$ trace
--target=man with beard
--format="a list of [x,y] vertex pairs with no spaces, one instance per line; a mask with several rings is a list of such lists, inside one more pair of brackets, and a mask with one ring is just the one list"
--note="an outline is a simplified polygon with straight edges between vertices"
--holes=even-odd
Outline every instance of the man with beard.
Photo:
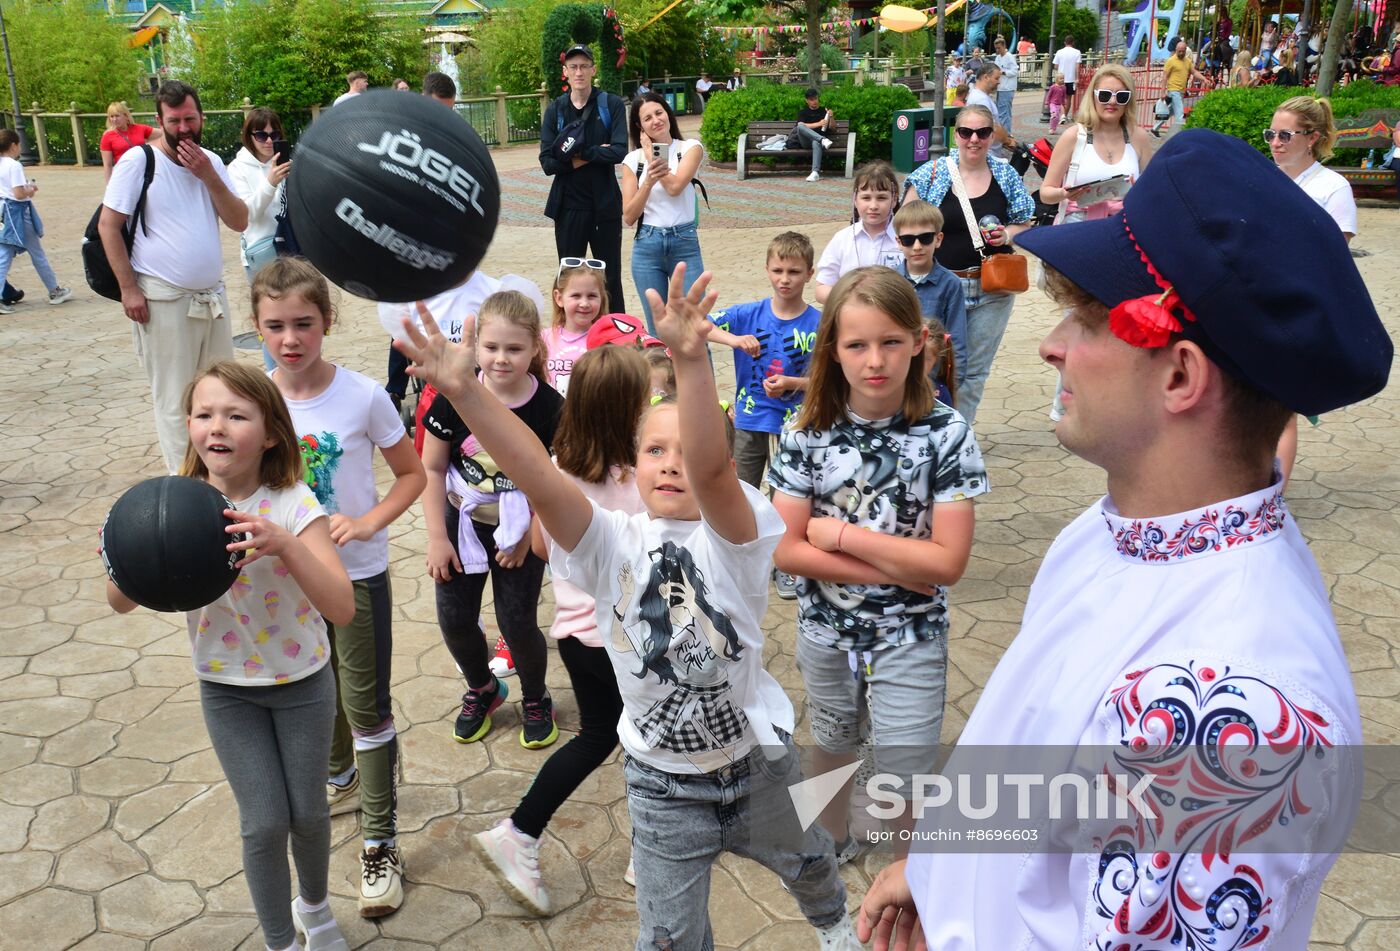
[[[216,154],[200,146],[204,115],[197,92],[185,82],[165,81],[157,92],[157,114],[164,136],[148,148],[131,148],[116,164],[105,192],[98,228],[109,263],[121,287],[123,311],[132,323],[134,345],[151,385],[158,439],[169,472],[177,472],[184,456],[187,439],[182,401],[185,388],[200,367],[218,359],[232,359],[231,315],[223,284],[219,221],[238,233],[248,225],[246,204],[235,195],[225,165]],[[148,154],[156,166],[129,255],[122,232],[139,202]]]

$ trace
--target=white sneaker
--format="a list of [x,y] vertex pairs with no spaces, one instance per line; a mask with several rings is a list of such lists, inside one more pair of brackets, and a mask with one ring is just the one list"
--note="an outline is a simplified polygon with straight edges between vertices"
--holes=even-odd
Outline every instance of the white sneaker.
[[308,911],[303,908],[301,898],[292,901],[291,910],[295,930],[301,938],[304,951],[349,951],[349,947],[341,932],[329,906],[315,912]]
[[794,600],[798,597],[797,582],[793,575],[774,569],[773,579],[777,594],[782,600]]
[[834,854],[838,867],[846,865],[859,855],[860,848],[859,844],[853,836],[848,835],[844,842],[836,843],[834,847]]
[[806,179],[807,182],[815,182],[819,180],[820,176],[819,171],[813,170],[810,174]]
[[6,315],[15,313],[15,308],[13,305],[0,302],[0,314],[4,314]]
[[65,302],[72,297],[72,289],[68,287],[58,287],[49,293],[48,302],[51,305],[57,305]]
[[526,909],[539,916],[548,916],[551,912],[548,894],[543,884],[539,864],[539,840],[519,832],[507,817],[491,829],[471,836],[472,849],[478,853],[506,891]]
[[331,817],[356,811],[360,808],[360,779],[357,769],[348,783],[342,786],[332,782],[327,782],[327,798]]
[[828,138],[821,138],[821,144],[824,149],[831,149],[833,142]]
[[819,941],[818,947],[823,951],[863,951],[864,947],[856,936],[849,914],[845,914],[838,922],[824,929],[817,929]]
[[633,854],[629,854],[629,861],[626,869],[623,875],[623,879],[625,883],[634,888],[636,887],[636,880]]
[[395,846],[384,844],[365,850],[360,857],[362,871],[359,901],[360,915],[365,918],[375,918],[390,914],[399,908],[403,901],[403,862]]

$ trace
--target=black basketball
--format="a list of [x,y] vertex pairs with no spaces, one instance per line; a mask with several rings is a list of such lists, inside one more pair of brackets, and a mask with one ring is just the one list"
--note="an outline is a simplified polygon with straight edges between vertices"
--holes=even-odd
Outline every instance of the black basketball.
[[211,604],[229,590],[240,572],[234,566],[243,554],[226,550],[226,546],[242,536],[224,531],[231,522],[222,512],[233,507],[227,498],[210,484],[193,478],[173,476],[149,479],[132,487],[113,504],[101,531],[101,554],[109,576],[124,595],[141,605],[156,611],[189,611]]
[[329,279],[354,295],[380,301],[406,302],[431,297],[461,283],[478,266],[493,238],[499,216],[500,188],[495,166],[483,141],[462,117],[429,97],[380,89],[347,100],[316,119],[298,142],[287,189],[290,224],[304,255]]

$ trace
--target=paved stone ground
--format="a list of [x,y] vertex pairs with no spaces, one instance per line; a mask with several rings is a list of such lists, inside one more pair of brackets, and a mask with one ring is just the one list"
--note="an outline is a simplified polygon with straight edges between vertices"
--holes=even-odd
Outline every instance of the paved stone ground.
[[[143,612],[117,617],[105,606],[95,533],[114,497],[140,478],[161,474],[144,379],[132,355],[126,318],[83,287],[77,249],[81,229],[100,197],[100,171],[35,169],[51,255],[62,279],[79,289],[61,309],[27,303],[0,322],[0,395],[0,792],[0,947],[118,951],[262,947],[240,868],[236,810],[202,725],[182,618]],[[613,760],[584,786],[551,825],[542,858],[559,913],[547,921],[531,920],[501,892],[466,847],[466,838],[507,812],[548,753],[524,751],[515,743],[519,707],[504,708],[497,732],[484,744],[461,747],[448,734],[461,686],[436,629],[421,515],[415,508],[390,531],[395,615],[395,698],[405,763],[401,821],[410,884],[404,909],[377,923],[362,922],[352,910],[358,834],[355,816],[336,818],[331,866],[335,909],[353,947],[530,949],[629,948],[636,930],[630,890],[620,879],[629,853],[620,764]],[[986,395],[979,430],[995,491],[978,505],[977,539],[967,576],[955,589],[945,741],[956,737],[996,660],[1015,634],[1029,584],[1051,538],[1103,489],[1102,475],[1058,448],[1045,416],[1054,378],[1036,355],[1036,344],[1055,318],[1049,302],[1033,291],[1021,299]],[[1323,568],[1355,675],[1369,742],[1400,741],[1400,678],[1394,651],[1400,640],[1400,541],[1397,392],[1394,385],[1380,397],[1306,429],[1289,501]],[[1314,933],[1315,948],[1386,949],[1400,946],[1400,857],[1345,857],[1328,881]],[[811,948],[814,939],[774,877],[748,862],[725,859],[715,872],[712,904],[717,940],[726,949]],[[702,229],[705,259],[721,276],[722,303],[753,299],[767,292],[760,261],[785,212],[780,206],[750,229]],[[1394,211],[1362,210],[1359,262],[1379,302],[1400,298]],[[327,353],[351,368],[382,376],[385,342],[369,306],[349,298]],[[540,229],[505,227],[483,266],[549,280],[556,261]],[[800,705],[802,693],[793,662],[793,606],[774,598],[766,618],[767,664]],[[549,679],[565,729],[578,722],[561,664],[552,663]],[[238,330],[248,322],[234,239],[224,235]],[[853,906],[883,860],[871,857],[845,873]],[[843,217],[844,202],[831,207],[831,223],[807,228],[819,249]],[[535,158],[529,149],[499,153],[502,168],[528,168]],[[31,268],[20,258],[14,273],[33,298],[42,293]],[[723,174],[710,174],[712,200],[724,201]],[[717,360],[721,380],[733,379],[723,354]],[[793,178],[792,203],[808,201]]]

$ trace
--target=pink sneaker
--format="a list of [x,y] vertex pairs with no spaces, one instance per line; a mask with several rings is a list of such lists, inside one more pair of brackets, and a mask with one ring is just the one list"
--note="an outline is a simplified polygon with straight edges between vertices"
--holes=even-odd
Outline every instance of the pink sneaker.
[[489,830],[472,836],[471,845],[508,893],[531,913],[543,917],[551,914],[549,899],[543,884],[539,864],[539,840],[528,836],[516,829],[508,817]]

